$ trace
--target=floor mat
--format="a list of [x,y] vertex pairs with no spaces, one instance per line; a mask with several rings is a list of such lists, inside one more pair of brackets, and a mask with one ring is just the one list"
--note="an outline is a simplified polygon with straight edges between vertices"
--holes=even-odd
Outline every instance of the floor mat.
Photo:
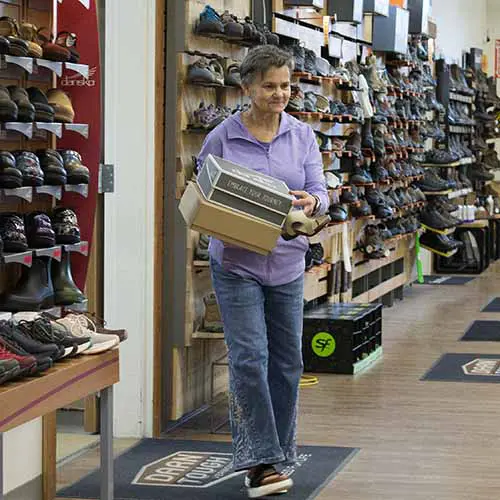
[[[137,445],[126,452],[115,460],[115,485],[114,500],[212,500],[216,498],[227,500],[247,499],[247,494],[243,486],[244,472],[234,473],[232,469],[231,444],[227,443],[192,441],[176,441],[157,439],[144,439]],[[285,471],[293,478],[295,485],[286,496],[286,500],[305,500],[314,499],[356,453],[358,449],[338,447],[301,446],[298,451],[298,460],[295,466]],[[78,482],[58,492],[57,497],[98,499],[100,492],[100,471],[95,471]]]
[[482,320],[478,321],[474,321],[470,326],[464,335],[461,339],[463,341],[500,341],[500,321],[493,321]]
[[442,356],[424,376],[421,380],[430,381],[472,382],[493,383],[500,383],[500,355],[481,354],[449,353]]
[[500,312],[500,298],[498,297],[490,301],[481,311],[482,312]]
[[429,275],[425,275],[423,284],[430,285],[462,285],[466,284],[475,279],[474,277],[456,276]]

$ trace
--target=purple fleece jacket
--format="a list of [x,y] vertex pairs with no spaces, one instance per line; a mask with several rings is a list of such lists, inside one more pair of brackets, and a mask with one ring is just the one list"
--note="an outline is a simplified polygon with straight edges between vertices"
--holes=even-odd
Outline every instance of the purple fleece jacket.
[[[207,135],[198,158],[202,163],[209,153],[284,181],[291,190],[303,190],[320,198],[322,214],[328,209],[329,203],[323,172],[322,158],[312,128],[308,125],[283,112],[278,133],[267,148],[254,137],[250,133],[241,120],[240,112],[231,116]],[[300,236],[288,242],[279,237],[277,246],[269,255],[265,256],[234,246],[226,246],[219,240],[211,237],[210,248],[210,255],[226,270],[248,278],[255,279],[264,286],[277,286],[294,281],[305,271],[304,255],[308,247],[308,238]]]

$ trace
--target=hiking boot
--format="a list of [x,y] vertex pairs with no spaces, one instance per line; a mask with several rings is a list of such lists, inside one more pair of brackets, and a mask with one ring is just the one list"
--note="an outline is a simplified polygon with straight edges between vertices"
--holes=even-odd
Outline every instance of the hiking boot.
[[97,333],[89,328],[89,321],[87,317],[83,315],[69,314],[63,318],[56,320],[57,323],[64,326],[69,333],[73,336],[82,338],[86,338],[90,337],[91,341],[91,347],[82,352],[89,355],[102,353],[119,345],[120,340],[117,335],[112,335]]
[[54,302],[58,305],[65,305],[80,304],[85,302],[87,298],[81,290],[77,286],[74,281],[71,270],[71,263],[70,252],[63,251],[62,255],[61,262],[54,261],[52,265],[52,278],[54,290]]
[[456,246],[453,245],[447,236],[438,234],[432,231],[428,231],[420,236],[420,243],[424,246],[438,251],[444,253],[448,253],[455,250]]
[[385,223],[379,223],[377,226],[381,239],[385,241],[386,240],[392,238],[392,234],[388,228]]
[[47,185],[65,185],[67,181],[67,174],[64,165],[63,159],[58,151],[51,149],[41,150],[36,152],[44,177],[44,183]]
[[304,94],[300,86],[296,85],[291,85],[291,95],[287,106],[286,111],[297,112],[304,111]]
[[487,147],[489,148],[483,153],[483,160],[486,165],[494,169],[500,169],[500,160],[497,153],[495,149],[491,147]]
[[0,86],[0,121],[5,122],[17,121],[18,117],[18,108],[16,103],[12,99],[7,87]]
[[360,166],[355,166],[351,175],[350,176],[350,182],[355,185],[359,184],[360,185],[366,184],[373,183],[373,179],[366,169]]
[[304,63],[304,67],[305,71],[312,74],[313,75],[317,75],[316,59],[316,55],[315,52],[307,48],[304,48],[305,56]]
[[72,105],[71,100],[68,95],[63,91],[59,89],[50,89],[47,93],[47,98],[49,105],[53,107],[54,111],[54,119],[56,122],[67,123],[73,123],[75,117],[75,113]]
[[27,91],[23,88],[15,86],[9,86],[8,90],[12,100],[17,105],[18,111],[18,115],[17,120],[21,122],[33,122],[35,119],[35,107],[30,101]]
[[13,213],[6,213],[8,212],[0,214],[0,235],[3,242],[3,248],[4,252],[13,253],[26,251],[28,247],[24,222],[23,218],[17,214]]
[[359,204],[357,205],[352,206],[351,211],[353,216],[356,217],[365,217],[371,215],[372,215],[372,211],[371,207],[365,198],[360,197],[359,200]]
[[315,131],[317,143],[321,152],[328,152],[332,151],[332,141],[330,137],[323,133],[319,131]]
[[63,160],[64,166],[67,176],[67,184],[73,185],[80,184],[88,184],[90,179],[90,174],[89,170],[82,162],[82,157],[77,151],[71,150],[58,150]]
[[454,226],[449,220],[444,219],[440,213],[436,210],[430,207],[426,207],[421,213],[420,218],[423,224],[427,226],[435,229],[442,230],[450,228]]
[[298,44],[294,44],[291,48],[293,55],[295,63],[295,71],[300,72],[304,72],[305,70],[305,50],[304,46],[297,43]]
[[[361,105],[357,103],[351,103],[346,105],[346,114],[352,116],[353,121],[360,123],[363,123],[364,119],[364,114]],[[369,130],[371,133],[371,123],[370,126]]]
[[187,77],[188,82],[196,84],[217,85],[224,85],[224,72],[221,64],[215,59],[200,58],[188,66]]
[[309,245],[309,249],[311,254],[311,260],[313,265],[319,265],[323,264],[324,260],[324,251],[323,247],[321,243],[312,243]]
[[207,34],[212,35],[214,34],[219,35],[224,33],[224,26],[221,19],[219,15],[211,6],[207,5],[201,13],[200,12],[199,18],[195,26],[195,34]]
[[249,498],[259,498],[279,493],[284,491],[288,491],[293,485],[293,480],[284,474],[277,472],[273,465],[260,465],[259,466],[251,468],[245,478],[245,485]]
[[331,189],[335,189],[341,186],[342,182],[337,175],[329,171],[328,171],[324,173],[324,174],[327,187]]
[[41,342],[33,338],[17,327],[18,321],[13,318],[12,322],[0,321],[0,336],[9,342],[10,345],[16,348],[16,354],[29,355],[36,357],[39,369],[47,369],[51,367],[53,361],[59,359],[64,353],[64,349],[54,343]]
[[370,224],[366,226],[362,240],[362,249],[367,256],[372,259],[377,259],[385,257],[389,255],[389,250],[385,248],[384,241],[381,236],[379,228],[375,225]]
[[224,34],[229,38],[238,40],[243,39],[244,33],[244,29],[243,25],[239,23],[237,17],[225,10],[220,17],[224,28]]
[[343,189],[341,194],[340,197],[340,202],[344,204],[352,204],[358,202],[358,199],[357,194],[355,190],[355,185],[354,187],[353,185],[352,190]]
[[362,130],[362,148],[364,149],[368,149],[373,150],[375,146],[374,142],[374,138],[372,134],[371,125],[371,119],[366,119],[363,125]]
[[369,85],[373,90],[374,92],[381,93],[387,93],[387,86],[383,80],[379,77],[377,69],[376,60],[375,56],[372,55],[366,58],[366,64],[363,70],[363,73]]
[[444,191],[448,190],[448,184],[445,180],[435,176],[428,168],[424,174],[424,178],[416,182],[416,184],[422,191],[427,192],[435,192]]
[[304,102],[304,110],[307,112],[316,112],[318,111],[317,106],[317,94],[311,91],[309,91],[305,93]]
[[494,179],[494,174],[488,171],[488,169],[482,164],[475,163],[477,164],[470,165],[467,171],[468,178],[474,181],[490,181]]
[[46,213],[38,211],[29,213],[25,217],[25,221],[26,233],[28,241],[28,246],[31,248],[46,248],[53,247],[56,243],[54,230],[53,230],[50,218]]
[[14,156],[11,152],[7,151],[0,151],[0,188],[18,188],[22,186],[23,182],[23,176],[21,170],[18,169],[16,165],[16,160]]
[[317,111],[323,113],[329,113],[330,111],[330,101],[324,96],[318,93],[314,93],[316,100],[315,104],[316,106]]
[[81,242],[80,230],[77,217],[74,211],[68,208],[59,207],[54,210],[51,220],[52,220],[52,227],[54,231],[57,244],[75,244]]
[[346,144],[345,149],[352,152],[356,155],[359,156],[361,152],[362,139],[360,134],[357,132],[353,132],[349,137]]
[[348,218],[348,214],[346,210],[340,205],[331,205],[329,208],[329,215],[331,219],[332,222],[337,223],[345,222]]
[[385,181],[389,179],[389,174],[387,170],[385,169],[380,160],[375,161],[377,162],[372,163],[371,168],[371,175],[374,181],[376,182]]

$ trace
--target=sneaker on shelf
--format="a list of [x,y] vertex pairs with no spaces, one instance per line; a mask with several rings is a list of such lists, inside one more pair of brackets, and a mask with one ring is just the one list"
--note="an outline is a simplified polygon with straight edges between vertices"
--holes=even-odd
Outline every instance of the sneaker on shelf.
[[347,211],[341,206],[343,205],[334,204],[329,207],[329,211],[328,212],[332,222],[337,223],[341,223],[347,221],[348,215]]
[[35,375],[38,371],[36,358],[32,356],[25,352],[22,354],[16,354],[16,347],[7,340],[0,336],[0,360],[13,360],[19,362],[20,371],[18,375],[20,376]]
[[0,385],[1,385],[10,380],[12,380],[18,377],[21,370],[19,362],[14,359],[6,359],[8,358],[0,360]]
[[293,112],[300,112],[304,111],[304,94],[300,86],[296,85],[291,85],[291,95],[287,106],[286,111]]
[[224,71],[221,64],[215,59],[209,59],[202,57],[188,66],[187,77],[188,82],[195,84],[224,85]]
[[371,224],[366,226],[362,240],[362,249],[365,254],[371,259],[378,259],[386,257],[389,255],[389,250],[385,246],[384,241],[381,235],[380,230],[376,225]]
[[57,323],[64,326],[71,335],[77,337],[86,338],[90,337],[91,341],[91,347],[84,351],[84,354],[98,354],[106,351],[118,346],[120,342],[120,338],[116,335],[97,333],[96,328],[92,321],[86,315],[70,314],[63,318],[57,319]]
[[217,333],[223,333],[223,326],[219,309],[215,294],[214,292],[211,292],[203,298],[205,309],[203,320],[203,328],[205,331]]
[[114,335],[118,336],[121,342],[125,341],[128,337],[128,333],[126,329],[112,329],[106,328],[106,321],[92,313],[84,313],[88,320],[88,328],[97,333],[109,335]]

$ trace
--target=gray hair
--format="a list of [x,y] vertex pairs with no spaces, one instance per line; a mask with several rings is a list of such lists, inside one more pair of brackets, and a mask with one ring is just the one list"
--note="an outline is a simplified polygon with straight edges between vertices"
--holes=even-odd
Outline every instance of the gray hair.
[[241,80],[243,85],[250,85],[259,73],[261,76],[271,68],[274,67],[280,68],[287,65],[291,72],[294,67],[294,60],[292,54],[274,45],[261,45],[250,50],[240,66],[240,70]]

